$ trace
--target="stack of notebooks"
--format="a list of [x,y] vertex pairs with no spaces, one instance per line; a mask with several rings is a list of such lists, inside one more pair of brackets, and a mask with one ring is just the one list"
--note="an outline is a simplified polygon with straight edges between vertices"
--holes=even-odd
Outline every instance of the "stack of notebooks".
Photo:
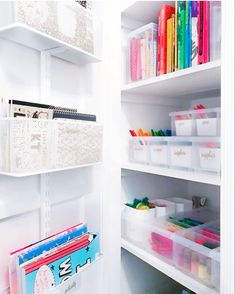
[[11,294],[29,294],[36,293],[40,294],[51,293],[55,288],[86,268],[91,263],[95,261],[100,255],[99,235],[88,233],[86,224],[79,224],[57,234],[51,236],[43,240],[11,253],[10,258],[10,265],[9,269]]
[[220,58],[221,36],[221,3],[218,1],[179,1],[175,0],[175,6],[166,5],[162,5],[159,14],[156,16],[158,24],[151,23],[131,33],[129,37],[130,65],[130,77],[131,81],[135,81],[152,77],[158,75],[160,75],[215,60]]
[[79,120],[92,121],[96,121],[96,116],[91,114],[86,114],[77,112],[77,109],[71,108],[61,107],[57,107],[57,106],[38,103],[29,102],[16,100],[9,100],[9,117],[20,117],[24,118],[45,119],[66,119]]

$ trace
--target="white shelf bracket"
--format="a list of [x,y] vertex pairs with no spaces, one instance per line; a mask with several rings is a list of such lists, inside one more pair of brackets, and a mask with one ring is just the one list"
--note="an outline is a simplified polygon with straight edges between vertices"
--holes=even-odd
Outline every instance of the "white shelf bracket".
[[[49,175],[50,174],[46,173],[40,175],[40,184],[41,206],[41,237],[43,238],[47,237],[50,233],[50,211],[51,209],[49,193],[50,192],[49,185]],[[48,102],[50,96],[51,82],[51,56],[50,52],[46,51],[42,51],[40,54],[40,99],[41,103],[48,103]]]

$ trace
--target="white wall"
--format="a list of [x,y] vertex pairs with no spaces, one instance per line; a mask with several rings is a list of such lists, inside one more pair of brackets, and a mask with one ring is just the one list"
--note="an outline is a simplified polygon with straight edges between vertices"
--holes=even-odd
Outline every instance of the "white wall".
[[[0,256],[1,264],[0,287],[0,293],[9,293],[9,279],[8,275],[9,253],[38,240],[44,236],[44,215],[42,199],[42,176],[38,175],[24,178],[12,178],[0,175],[0,235],[2,236]],[[101,180],[102,166],[60,172],[50,174],[47,178],[50,204],[49,211],[49,234],[57,232],[83,221],[88,222],[88,228],[96,232],[102,232],[101,205]],[[99,121],[102,121],[100,113],[100,77],[101,65],[78,66],[56,58],[51,58],[51,68],[50,72],[51,82],[51,92],[47,102],[51,104],[74,107],[78,108],[80,112],[96,113]],[[0,95],[7,104],[8,99],[26,100],[38,102],[45,101],[44,97],[40,97],[40,53],[35,50],[0,39]],[[102,283],[103,272],[98,265],[96,269],[92,270]],[[94,282],[93,286],[88,284],[90,292],[92,287],[96,287]],[[83,284],[83,290],[87,289]]]

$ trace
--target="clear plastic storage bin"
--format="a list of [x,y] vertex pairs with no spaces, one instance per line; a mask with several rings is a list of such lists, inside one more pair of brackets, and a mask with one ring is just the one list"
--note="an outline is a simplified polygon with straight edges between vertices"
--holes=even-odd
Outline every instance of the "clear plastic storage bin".
[[145,164],[162,167],[171,168],[183,169],[197,172],[218,173],[220,172],[220,138],[216,137],[149,137],[134,137],[129,140],[129,158],[130,162]]
[[157,62],[157,25],[154,23],[150,23],[130,33],[128,37],[129,61],[129,65],[130,81],[136,81],[150,78],[156,76]]
[[220,108],[210,108],[212,109],[191,110],[187,111],[175,112],[169,114],[171,118],[172,132],[173,136],[201,136],[220,136]]
[[216,289],[219,293],[220,289],[220,247],[215,249],[211,251],[212,265],[212,271],[211,280],[212,284]]
[[182,213],[180,213],[161,219],[156,219],[155,224],[150,227],[150,245],[152,252],[156,253],[161,256],[170,260],[174,259],[173,258],[173,252],[174,236],[176,232],[189,229],[190,228],[202,225],[210,221],[218,219],[218,214],[211,211],[207,209],[194,209],[194,210]]
[[[213,272],[217,272],[217,268],[219,265],[213,264],[213,250],[220,246],[220,237],[219,222],[208,224],[187,230],[183,231],[177,232],[174,237],[174,261],[175,265],[186,272],[202,282],[210,286],[213,286],[215,276],[213,276]],[[213,265],[214,267],[213,271],[212,269]]]

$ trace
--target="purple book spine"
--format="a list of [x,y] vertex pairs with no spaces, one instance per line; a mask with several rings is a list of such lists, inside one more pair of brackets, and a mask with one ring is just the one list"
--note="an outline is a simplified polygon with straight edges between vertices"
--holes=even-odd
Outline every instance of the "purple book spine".
[[192,1],[192,21],[192,56],[191,58],[192,66],[194,66],[198,64],[198,26],[198,1]]
[[198,1],[192,1],[192,17],[197,17],[198,15]]

